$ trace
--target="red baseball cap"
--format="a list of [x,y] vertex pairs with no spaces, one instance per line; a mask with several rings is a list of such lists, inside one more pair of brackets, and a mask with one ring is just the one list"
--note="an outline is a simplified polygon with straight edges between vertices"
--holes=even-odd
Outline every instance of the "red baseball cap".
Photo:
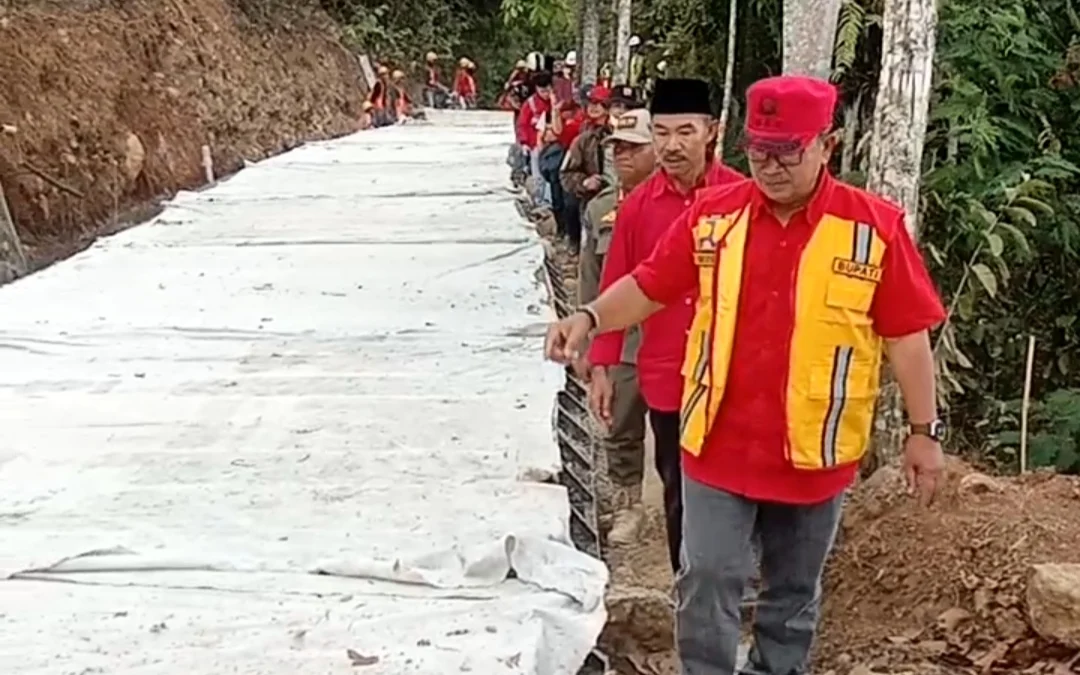
[[747,91],[747,113],[745,125],[745,142],[748,147],[785,150],[795,150],[803,148],[819,135],[831,129],[838,96],[835,86],[825,80],[804,76],[777,76],[756,81]]
[[593,87],[592,87],[589,93],[588,99],[590,103],[608,103],[611,97],[611,92],[608,88],[598,85]]

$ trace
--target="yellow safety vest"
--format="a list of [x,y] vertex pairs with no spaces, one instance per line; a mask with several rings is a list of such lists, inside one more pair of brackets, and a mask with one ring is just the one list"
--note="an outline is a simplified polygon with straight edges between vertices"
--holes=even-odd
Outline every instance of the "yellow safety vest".
[[[882,357],[882,339],[874,332],[868,312],[881,276],[881,261],[887,246],[872,225],[825,214],[818,223],[800,260],[795,283],[795,317],[786,394],[787,456],[796,468],[809,470],[829,468],[858,461],[869,447]],[[695,260],[699,270],[700,289],[682,371],[685,381],[682,399],[682,447],[695,456],[699,455],[720,408],[731,361],[751,206],[723,215],[703,215],[694,226]]]

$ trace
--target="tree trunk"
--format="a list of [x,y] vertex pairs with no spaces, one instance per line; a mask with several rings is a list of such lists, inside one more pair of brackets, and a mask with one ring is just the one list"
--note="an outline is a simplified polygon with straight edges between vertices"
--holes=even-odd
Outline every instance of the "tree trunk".
[[579,56],[580,70],[580,79],[583,84],[596,84],[600,65],[599,52],[600,14],[599,4],[600,0],[580,0],[583,4],[581,52]]
[[[722,107],[720,114],[720,124],[723,134],[726,129],[729,118],[733,91],[733,86],[736,51],[737,16],[738,0],[729,0],[729,14],[725,74]],[[717,147],[717,152],[722,154],[723,142],[718,142]]]
[[783,73],[788,74],[798,74],[826,78],[830,76],[837,23],[842,0],[783,0]]
[[26,274],[28,267],[27,261],[5,198],[2,184],[0,184],[0,284],[7,283]]
[[[883,58],[872,126],[867,188],[872,192],[890,199],[903,207],[906,215],[906,227],[914,240],[917,234],[921,169],[931,90],[936,23],[936,0],[885,0],[883,16]],[[903,408],[899,390],[893,379],[888,377],[879,399],[874,441],[875,462],[879,465],[894,462],[901,454],[904,432]]]
[[840,176],[845,176],[851,173],[855,168],[855,161],[858,143],[863,96],[863,92],[860,88],[855,99],[849,106],[844,108],[844,118],[843,141],[841,149]]
[[626,84],[629,80],[629,73],[630,55],[629,40],[631,36],[631,26],[632,0],[616,0],[617,25],[616,30],[616,48],[614,72],[614,84]]

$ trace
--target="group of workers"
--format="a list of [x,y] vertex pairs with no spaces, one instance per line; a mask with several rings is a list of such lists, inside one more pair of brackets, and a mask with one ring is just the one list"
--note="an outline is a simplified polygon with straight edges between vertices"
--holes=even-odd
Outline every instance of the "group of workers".
[[[516,111],[516,135],[532,173],[548,184],[542,200],[564,193],[560,226],[568,239],[580,238],[579,309],[547,330],[546,357],[572,367],[589,383],[589,406],[603,427],[616,512],[606,541],[614,548],[634,543],[641,534],[645,434],[651,428],[658,472],[663,484],[668,549],[675,578],[677,641],[683,675],[805,675],[819,614],[822,572],[838,528],[844,496],[870,444],[882,361],[887,356],[905,402],[909,423],[903,462],[911,490],[928,503],[942,477],[944,423],[938,418],[929,331],[946,317],[942,304],[896,204],[835,179],[828,168],[839,138],[832,128],[838,93],[830,82],[801,76],[770,77],[748,89],[742,144],[751,171],[748,178],[722,164],[715,149],[723,136],[706,81],[660,78],[646,108],[631,87],[594,86],[579,97],[560,95],[556,78],[572,76],[537,67],[530,75],[530,92]],[[748,664],[737,666],[743,592],[757,561],[761,582]],[[577,209],[582,229],[575,230],[567,203]]]
[[[376,80],[364,103],[360,125],[362,129],[385,126],[402,122],[415,116],[416,112],[409,91],[409,85],[404,71],[397,69],[391,71],[388,65],[378,64],[376,70]],[[452,90],[443,84],[438,54],[429,51],[425,57],[425,70],[426,78],[423,91],[425,105],[429,107],[451,107],[472,108],[476,107],[477,87],[475,78],[476,64],[466,57],[460,58],[455,72]]]
[[441,81],[441,75],[438,55],[434,52],[427,52],[425,59],[426,67],[425,102],[428,107],[448,107],[475,108],[477,103],[476,64],[470,59],[462,56],[458,61],[451,88],[446,87]]
[[614,182],[611,148],[600,143],[610,131],[609,119],[624,111],[641,107],[643,98],[650,93],[655,80],[642,78],[640,38],[631,37],[631,66],[628,84],[613,86],[611,67],[605,63],[595,83],[578,86],[578,54],[572,50],[561,59],[535,52],[518,63],[506,82],[500,106],[514,111],[517,158],[516,175],[532,177],[531,185],[534,200],[552,213],[556,222],[558,235],[576,250],[582,243],[581,224],[589,201]]

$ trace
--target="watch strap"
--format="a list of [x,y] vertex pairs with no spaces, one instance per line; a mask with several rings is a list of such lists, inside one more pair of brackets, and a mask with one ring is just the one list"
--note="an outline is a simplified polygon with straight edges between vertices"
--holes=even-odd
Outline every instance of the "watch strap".
[[599,325],[599,316],[595,309],[587,305],[577,307],[576,312],[584,314],[589,317],[591,324],[590,331],[596,330]]
[[936,441],[941,442],[944,438],[944,426],[941,420],[935,420],[931,422],[919,424],[915,423],[908,423],[909,434],[914,435],[921,435]]

